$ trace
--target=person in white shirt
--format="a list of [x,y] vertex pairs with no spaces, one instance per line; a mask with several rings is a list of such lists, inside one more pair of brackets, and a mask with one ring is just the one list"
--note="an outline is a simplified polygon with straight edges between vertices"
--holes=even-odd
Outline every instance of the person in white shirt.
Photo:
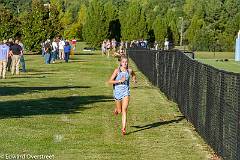
[[58,51],[58,47],[57,43],[55,39],[53,39],[52,46],[52,56],[51,57],[52,63],[55,63],[55,61],[57,58]]
[[165,39],[164,46],[165,51],[166,50],[169,50],[169,43],[168,39]]
[[62,39],[59,43],[59,59],[64,59],[64,49],[65,43]]

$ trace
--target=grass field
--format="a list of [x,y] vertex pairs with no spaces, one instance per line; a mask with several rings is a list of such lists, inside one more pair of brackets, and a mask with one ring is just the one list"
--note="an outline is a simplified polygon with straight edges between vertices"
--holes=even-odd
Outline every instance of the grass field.
[[[195,55],[197,60],[203,63],[211,65],[219,69],[231,72],[240,73],[240,62],[235,62],[234,57],[235,56],[233,52],[200,52],[196,52]],[[229,61],[225,61],[226,58]]]
[[233,52],[214,52],[216,53],[212,52],[195,52],[195,55],[197,59],[232,59],[236,58],[233,56],[235,56]]
[[131,89],[131,99],[128,117],[127,135],[123,137],[120,132],[121,127],[120,122],[122,117],[114,117],[112,113],[114,106],[114,102],[112,98],[112,87],[106,84],[108,78],[117,64],[115,59],[103,57],[98,53],[86,53],[73,57],[69,64],[59,62],[48,65],[44,64],[41,56],[25,56],[28,72],[17,76],[11,76],[8,74],[7,80],[0,80],[0,115],[1,121],[0,125],[1,129],[0,140],[0,159],[4,159],[6,155],[54,155],[54,159],[60,159],[64,160],[69,159],[79,160],[92,159],[122,159],[137,160],[142,159],[157,160],[174,160],[178,159],[185,160],[198,160],[209,159],[212,153],[209,148],[194,130],[190,123],[186,121],[179,111],[177,105],[169,100],[156,88],[151,85],[141,73],[137,71],[135,66],[131,63],[138,77],[138,85]]
[[218,61],[210,59],[200,59],[199,61],[203,63],[211,65],[219,69],[224,70],[229,72],[240,73],[240,62],[235,62],[234,60],[224,61]]

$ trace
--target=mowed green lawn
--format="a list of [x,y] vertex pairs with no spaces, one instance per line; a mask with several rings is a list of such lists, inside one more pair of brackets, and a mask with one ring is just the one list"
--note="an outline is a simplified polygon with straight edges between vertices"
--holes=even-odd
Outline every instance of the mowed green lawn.
[[[223,70],[231,72],[240,73],[240,62],[237,62],[233,59],[235,59],[235,56],[233,52],[215,52],[215,55],[214,52],[196,52],[195,55],[197,60],[203,63],[208,64],[217,68]],[[227,59],[227,61],[224,60]]]
[[62,63],[59,61],[55,64],[45,65],[41,56],[25,56],[28,73],[23,73],[19,76],[10,76],[8,72],[7,80],[0,80],[0,126],[1,130],[0,139],[0,159],[9,154],[16,155],[22,155],[26,154],[35,155],[54,155],[55,159],[65,160],[106,159],[112,160],[119,159],[140,160],[138,159],[161,160],[198,160],[209,159],[212,154],[211,150],[197,134],[191,124],[184,119],[178,109],[177,105],[169,100],[156,88],[152,86],[142,74],[138,71],[133,63],[130,64],[136,72],[138,79],[138,85],[131,89],[131,100],[129,108],[128,118],[127,135],[123,137],[120,132],[121,126],[121,117],[114,117],[113,112],[114,106],[114,102],[112,98],[112,86],[105,84],[113,70],[118,65],[116,59],[103,57],[99,54],[86,53],[74,57],[69,63]]

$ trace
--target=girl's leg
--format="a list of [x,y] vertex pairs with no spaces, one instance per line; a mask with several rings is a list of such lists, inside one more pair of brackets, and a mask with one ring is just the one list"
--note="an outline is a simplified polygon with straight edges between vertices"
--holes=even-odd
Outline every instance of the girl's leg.
[[114,114],[116,115],[122,112],[122,102],[118,100],[115,100],[116,106],[116,108],[114,110]]
[[127,96],[123,98],[122,103],[122,131],[124,135],[126,131],[127,114],[127,111],[130,98],[131,97]]

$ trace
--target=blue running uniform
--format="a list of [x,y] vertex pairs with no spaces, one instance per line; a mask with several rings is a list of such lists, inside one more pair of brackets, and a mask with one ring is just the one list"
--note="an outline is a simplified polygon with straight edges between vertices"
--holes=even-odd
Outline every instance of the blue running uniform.
[[126,80],[122,83],[118,83],[113,85],[113,89],[114,99],[118,100],[122,100],[124,97],[129,96],[130,96],[130,89],[129,85],[130,75],[128,70],[124,72],[120,70],[120,67],[117,75],[115,79],[116,80],[118,80],[116,81],[123,79],[121,78],[125,76]]

